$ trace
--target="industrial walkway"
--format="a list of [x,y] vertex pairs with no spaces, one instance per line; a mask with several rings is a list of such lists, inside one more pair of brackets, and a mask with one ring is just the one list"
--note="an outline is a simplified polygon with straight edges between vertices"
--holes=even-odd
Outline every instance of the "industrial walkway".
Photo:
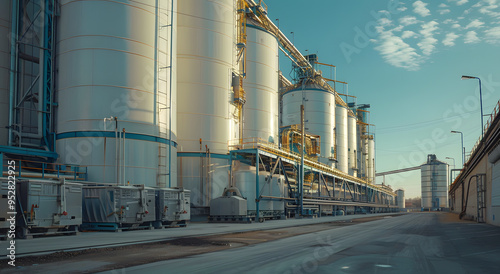
[[154,263],[113,271],[106,273],[163,273],[167,270],[171,273],[452,273],[456,274],[467,273],[500,273],[500,266],[497,261],[500,256],[500,227],[463,221],[459,222],[456,214],[436,213],[416,213],[393,218],[385,218],[381,220],[307,234],[249,246]]
[[[382,216],[392,214],[371,214],[367,215],[354,215],[331,217],[333,216],[310,219],[295,219],[268,221],[261,223],[238,224],[222,223],[191,223],[187,228],[172,228],[156,230],[142,230],[118,232],[85,232],[75,236],[64,236],[40,238],[21,240],[16,240],[16,257],[20,257],[30,255],[35,255],[48,254],[60,251],[68,251],[92,248],[98,248],[152,242],[183,237],[210,235],[229,233],[272,229],[290,227],[343,220],[348,220],[367,217]],[[7,241],[0,241],[0,256],[4,257],[7,253]]]

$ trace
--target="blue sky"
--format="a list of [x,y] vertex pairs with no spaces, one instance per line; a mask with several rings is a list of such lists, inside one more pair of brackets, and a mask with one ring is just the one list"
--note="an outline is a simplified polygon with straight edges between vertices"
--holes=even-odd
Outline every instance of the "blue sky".
[[[371,122],[376,125],[374,130],[376,137],[376,171],[380,172],[419,165],[425,161],[428,153],[436,154],[439,160],[454,164],[445,157],[455,158],[457,168],[461,167],[460,134],[450,134],[451,130],[463,131],[466,154],[470,151],[481,134],[478,80],[460,80],[461,74],[481,77],[483,84],[483,114],[490,114],[500,98],[500,0],[469,1],[465,0],[424,1],[322,0],[267,0],[269,16],[273,20],[278,18],[280,28],[302,53],[317,53],[320,62],[329,63],[337,66],[336,79],[349,82],[348,93],[357,96],[357,102],[371,104]],[[420,174],[418,170],[398,175],[386,176],[386,182],[395,189],[405,188],[407,197],[420,197]],[[280,67],[286,76],[290,70],[290,63],[283,54],[280,58]],[[323,76],[330,76],[330,68],[323,68]],[[382,182],[381,176],[376,182]]]

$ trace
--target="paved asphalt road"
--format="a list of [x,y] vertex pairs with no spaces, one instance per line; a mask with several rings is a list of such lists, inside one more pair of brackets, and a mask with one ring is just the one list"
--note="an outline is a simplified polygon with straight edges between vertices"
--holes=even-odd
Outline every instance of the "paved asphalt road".
[[387,217],[381,220],[337,228],[249,246],[149,264],[107,272],[108,273],[249,273],[451,273],[455,274],[466,273],[500,273],[500,227],[470,222],[439,221],[448,215],[436,213],[417,213],[394,217]]

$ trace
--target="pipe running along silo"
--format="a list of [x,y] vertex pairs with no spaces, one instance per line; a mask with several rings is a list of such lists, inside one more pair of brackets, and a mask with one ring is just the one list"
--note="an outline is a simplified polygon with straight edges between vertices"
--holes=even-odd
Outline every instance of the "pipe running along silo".
[[367,172],[367,178],[369,182],[374,183],[375,183],[375,145],[374,136],[372,135],[368,135],[367,142],[367,162],[366,166]]
[[312,134],[319,135],[321,139],[321,144],[319,161],[333,167],[335,137],[334,133],[335,123],[335,105],[336,107],[335,95],[331,92],[326,90],[315,84],[306,84],[295,89],[285,92],[282,97],[283,103],[283,115],[282,120],[283,126],[300,125],[300,107],[303,103],[304,109],[305,131]]
[[253,138],[259,138],[265,141],[277,144],[279,143],[278,128],[279,107],[278,82],[278,44],[277,39],[274,35],[267,31],[258,23],[252,20],[248,20],[246,29],[247,37],[246,76],[243,87],[246,94],[246,102],[243,107],[244,111],[244,116],[243,134],[244,142],[252,141]]
[[9,119],[10,79],[10,66],[11,58],[10,51],[11,46],[10,39],[7,39],[11,31],[11,12],[12,14],[11,5],[12,1],[1,1],[0,6],[0,37],[3,37],[0,40],[0,146],[4,146],[8,145],[8,133]]
[[357,176],[357,140],[357,121],[356,117],[353,113],[349,112],[348,117],[348,174],[352,176]]
[[144,184],[148,186],[176,186],[176,100],[175,74],[170,74],[176,67],[174,42],[175,38],[175,0],[153,1],[145,0],[119,1],[61,0],[57,46],[58,74],[57,91],[59,104],[57,119],[57,149],[61,162],[88,166],[88,177],[90,181],[124,184]]
[[347,119],[348,113],[348,109],[342,106],[338,105],[336,106],[335,117],[336,122],[335,125],[335,136],[337,147],[337,169],[345,173],[348,173],[348,123]]
[[444,162],[437,160],[436,155],[430,154],[428,156],[427,163],[421,166],[421,189],[422,193],[421,204],[422,208],[434,210],[441,208],[446,208],[448,204],[448,164]]
[[228,169],[228,142],[239,139],[238,132],[239,127],[237,108],[233,105],[232,78],[233,72],[237,71],[236,66],[236,8],[234,0],[183,0],[178,2],[178,42],[177,46],[178,66],[178,110],[177,114],[179,151],[178,156],[179,175],[178,180],[180,185],[187,189],[191,190],[192,215],[207,215],[210,199],[219,197],[229,182]]

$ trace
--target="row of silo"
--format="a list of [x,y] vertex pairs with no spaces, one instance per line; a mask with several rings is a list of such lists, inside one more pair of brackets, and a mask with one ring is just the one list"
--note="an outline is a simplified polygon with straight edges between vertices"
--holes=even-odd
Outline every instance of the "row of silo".
[[61,162],[88,166],[88,179],[92,181],[121,184],[145,184],[149,186],[176,186],[176,155],[177,146],[175,81],[176,61],[175,45],[176,25],[175,0],[152,1],[148,0],[119,1],[61,0],[57,45],[57,100],[59,104],[56,123],[57,135],[57,149]]

